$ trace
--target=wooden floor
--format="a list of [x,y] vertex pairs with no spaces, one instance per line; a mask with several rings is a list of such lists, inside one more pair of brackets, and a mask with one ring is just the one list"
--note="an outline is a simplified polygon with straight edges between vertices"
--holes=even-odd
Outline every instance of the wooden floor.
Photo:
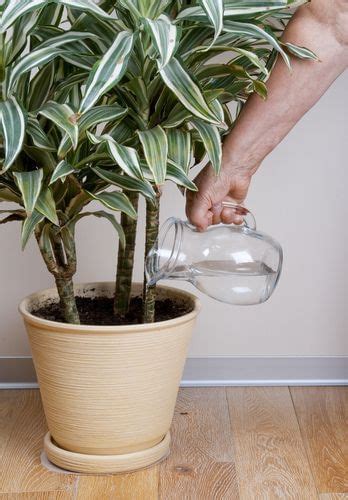
[[42,441],[46,428],[38,391],[0,391],[0,500],[93,499],[140,500],[198,500],[271,499],[321,500],[348,499],[348,387],[237,387],[233,388],[184,388],[180,392],[172,428],[172,453],[166,461],[150,469],[125,475],[103,476],[64,474],[52,472],[42,466],[40,460]]

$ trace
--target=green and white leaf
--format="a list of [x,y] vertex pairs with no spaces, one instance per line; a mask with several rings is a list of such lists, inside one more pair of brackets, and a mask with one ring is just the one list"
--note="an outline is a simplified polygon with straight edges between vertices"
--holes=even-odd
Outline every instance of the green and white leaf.
[[100,202],[109,209],[117,211],[121,211],[125,213],[132,218],[136,220],[137,214],[134,208],[131,202],[130,202],[125,194],[118,191],[109,192],[105,191],[98,194],[94,194],[90,192],[86,191],[92,198]]
[[128,111],[127,108],[124,108],[118,105],[114,104],[115,105],[102,105],[91,108],[87,112],[83,114],[79,120],[78,124],[80,133],[93,127],[99,124],[108,122],[120,119],[126,115]]
[[222,30],[223,26],[224,10],[224,0],[199,0],[201,5],[209,19],[211,23],[214,28],[214,37],[210,45],[207,49],[214,44],[217,38],[220,34]]
[[170,160],[181,167],[184,172],[188,173],[190,167],[192,154],[191,135],[188,131],[184,131],[177,128],[167,129],[168,151],[168,160]]
[[102,95],[106,93],[111,88],[122,78],[127,68],[129,58],[133,47],[134,39],[134,35],[125,31],[118,34],[113,44],[100,61],[95,64],[87,81],[85,93],[81,103],[79,112],[84,113],[94,105]]
[[10,0],[7,4],[5,9],[1,17],[0,24],[0,33],[4,33],[20,16],[41,8],[47,4],[47,0]]
[[282,43],[283,46],[286,47],[289,52],[302,59],[317,61],[319,60],[318,56],[312,51],[304,47],[293,44],[289,42],[285,42],[287,43]]
[[218,119],[208,105],[199,87],[192,79],[175,57],[173,57],[166,65],[165,67],[159,70],[161,76],[165,83],[174,93],[178,99],[184,106],[196,116],[215,124],[220,124]]
[[[78,121],[79,137],[81,138],[85,131],[99,124],[123,118],[128,112],[127,108],[123,108],[117,105],[100,105],[92,108],[82,115]],[[64,158],[71,148],[72,144],[70,139],[67,133],[63,138],[59,146],[58,155],[60,158]]]
[[138,179],[125,175],[121,175],[113,171],[97,167],[92,169],[98,176],[110,184],[120,187],[125,190],[135,191],[140,193],[147,198],[154,200],[156,199],[156,194],[151,185],[146,179]]
[[144,131],[138,131],[138,135],[143,148],[146,161],[153,175],[154,181],[157,186],[161,185],[165,182],[168,152],[168,145],[167,136],[163,128],[158,125],[151,129]]
[[140,166],[139,157],[136,149],[122,145],[116,142],[111,136],[106,134],[99,137],[99,138],[90,133],[86,133],[90,139],[90,140],[96,144],[104,142],[106,143],[110,156],[114,159],[115,163],[127,174],[132,177],[136,178],[141,179],[143,178],[142,171]]
[[52,62],[39,69],[39,70],[30,83],[30,87],[29,96],[27,102],[27,109],[34,112],[38,110],[42,105],[47,100],[51,90],[55,75],[55,64],[53,60]]
[[207,153],[210,161],[214,170],[218,174],[221,168],[222,154],[222,149],[221,138],[217,127],[213,125],[207,123],[201,120],[195,119],[190,122],[194,128],[198,131]]
[[92,39],[98,37],[94,33],[84,32],[68,31],[56,36],[50,37],[44,42],[38,46],[37,50],[47,47],[57,47],[64,46],[70,43],[83,41],[86,39]]
[[92,14],[98,17],[107,19],[111,20],[111,16],[108,13],[104,11],[99,7],[97,5],[94,0],[55,0],[56,3],[64,5],[72,9],[82,10],[83,12]]
[[254,80],[253,83],[253,89],[261,98],[265,100],[267,97],[267,88],[264,82],[263,82],[259,80]]
[[14,96],[9,98],[9,99],[1,103],[0,111],[1,113],[1,126],[4,139],[5,157],[0,173],[2,173],[9,169],[16,159],[22,148],[25,134],[26,120],[26,115],[22,108]]
[[33,233],[36,227],[39,223],[43,221],[44,217],[41,213],[35,210],[31,213],[31,214],[27,216],[22,225],[21,238],[22,250],[24,250],[27,244],[29,239]]
[[42,128],[38,120],[34,116],[29,116],[26,130],[28,134],[31,138],[35,146],[36,146],[47,151],[55,151],[56,149],[52,142],[46,134]]
[[242,48],[237,47],[233,47],[233,52],[235,52],[245,57],[264,73],[267,77],[268,75],[268,70],[265,64],[257,55],[250,51]]
[[197,187],[189,178],[186,173],[181,167],[170,160],[168,160],[166,179],[174,182],[179,185],[184,187],[192,191],[198,191]]
[[8,57],[6,63],[8,65],[23,51],[27,43],[27,38],[30,33],[33,29],[38,21],[39,15],[39,11],[34,11],[23,17],[17,22],[13,28],[13,34],[11,38],[10,48]]
[[59,220],[56,211],[56,207],[54,199],[51,190],[48,188],[43,188],[36,202],[35,209],[43,215],[55,225],[59,225]]
[[62,49],[58,49],[54,47],[45,47],[45,48],[32,51],[21,59],[10,69],[9,74],[7,88],[10,91],[20,76],[29,71],[35,68],[43,65],[50,61],[62,53]]
[[26,172],[14,172],[13,174],[17,185],[22,195],[24,206],[28,215],[29,215],[33,212],[41,191],[43,178],[43,172],[42,168],[37,170]]
[[71,140],[74,149],[76,149],[78,144],[78,130],[77,119],[76,115],[72,109],[66,104],[61,104],[53,101],[49,101],[44,107],[40,109],[39,114],[45,117],[50,120],[67,134]]
[[63,183],[66,177],[66,176],[74,172],[75,169],[69,163],[64,160],[61,160],[57,165],[54,171],[51,176],[50,185],[57,181],[59,179],[61,179]]
[[146,19],[144,21],[145,27],[148,33],[150,34],[152,42],[160,57],[159,61],[160,61],[159,67],[162,68],[166,65],[174,54],[177,46],[178,37],[177,28],[171,21],[169,17],[165,15],[161,15],[156,20]]
[[290,68],[291,67],[290,60],[288,56],[282,48],[280,44],[277,39],[262,28],[255,24],[245,22],[231,21],[225,21],[222,31],[235,34],[239,36],[249,37],[251,39],[259,39],[264,40],[270,44],[277,52],[279,52],[287,66]]
[[[256,18],[258,15],[267,13],[272,14],[273,11],[277,11],[289,8],[290,7],[296,7],[305,3],[308,0],[274,0],[268,1],[250,0],[224,0],[224,19],[228,20],[229,19],[240,18],[240,16],[251,17]],[[188,20],[200,22],[206,22],[206,13],[201,6],[192,6],[184,9],[179,13],[176,19],[179,21],[184,20]]]

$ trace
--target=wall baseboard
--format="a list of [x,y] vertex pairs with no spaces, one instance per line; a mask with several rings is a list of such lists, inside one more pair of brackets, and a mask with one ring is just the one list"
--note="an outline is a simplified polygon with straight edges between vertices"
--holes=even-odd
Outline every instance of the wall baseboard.
[[[276,386],[299,385],[348,385],[348,356],[312,357],[308,356],[302,357],[241,357],[222,357],[188,358],[185,368],[181,386],[185,387],[204,386]],[[31,357],[21,356],[23,357],[0,357],[0,389],[29,389],[38,387],[33,362]]]

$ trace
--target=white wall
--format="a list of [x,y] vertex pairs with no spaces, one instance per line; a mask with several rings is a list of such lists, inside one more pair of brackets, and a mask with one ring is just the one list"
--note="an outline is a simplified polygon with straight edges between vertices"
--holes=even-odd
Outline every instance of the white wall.
[[[256,216],[259,229],[271,234],[281,242],[284,250],[284,269],[278,288],[271,300],[262,305],[244,308],[224,305],[198,294],[203,301],[203,309],[193,339],[190,352],[191,356],[284,355],[348,355],[348,203],[347,136],[348,128],[347,107],[348,72],[339,78],[321,101],[301,122],[265,162],[254,180],[247,203]],[[19,299],[32,291],[51,285],[51,279],[46,272],[33,240],[23,255],[19,248],[19,225],[12,223],[0,227],[0,355],[24,355],[29,353],[29,348],[17,309]],[[79,258],[77,281],[92,281],[113,279],[116,259],[115,237],[107,222],[89,219],[81,222],[77,233]],[[171,215],[184,216],[184,204],[181,196],[174,186],[168,186],[164,198],[162,220]],[[141,275],[140,254],[137,276]]]

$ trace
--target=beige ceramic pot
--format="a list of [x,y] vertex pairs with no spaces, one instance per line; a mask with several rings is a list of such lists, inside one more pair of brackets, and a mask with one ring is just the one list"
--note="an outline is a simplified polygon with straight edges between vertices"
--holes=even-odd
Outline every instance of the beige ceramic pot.
[[[55,464],[66,469],[79,472],[123,472],[151,465],[169,454],[169,432],[188,347],[194,323],[200,307],[196,297],[186,292],[163,286],[158,288],[160,298],[172,298],[192,304],[192,312],[178,318],[151,324],[119,326],[84,326],[59,323],[42,319],[31,314],[32,310],[49,299],[57,301],[57,293],[54,288],[26,297],[20,307],[28,333],[49,431],[44,440],[44,448],[49,459]],[[93,283],[76,286],[76,294],[82,296],[113,296],[114,283]],[[135,285],[134,294],[141,292],[140,285]]]

